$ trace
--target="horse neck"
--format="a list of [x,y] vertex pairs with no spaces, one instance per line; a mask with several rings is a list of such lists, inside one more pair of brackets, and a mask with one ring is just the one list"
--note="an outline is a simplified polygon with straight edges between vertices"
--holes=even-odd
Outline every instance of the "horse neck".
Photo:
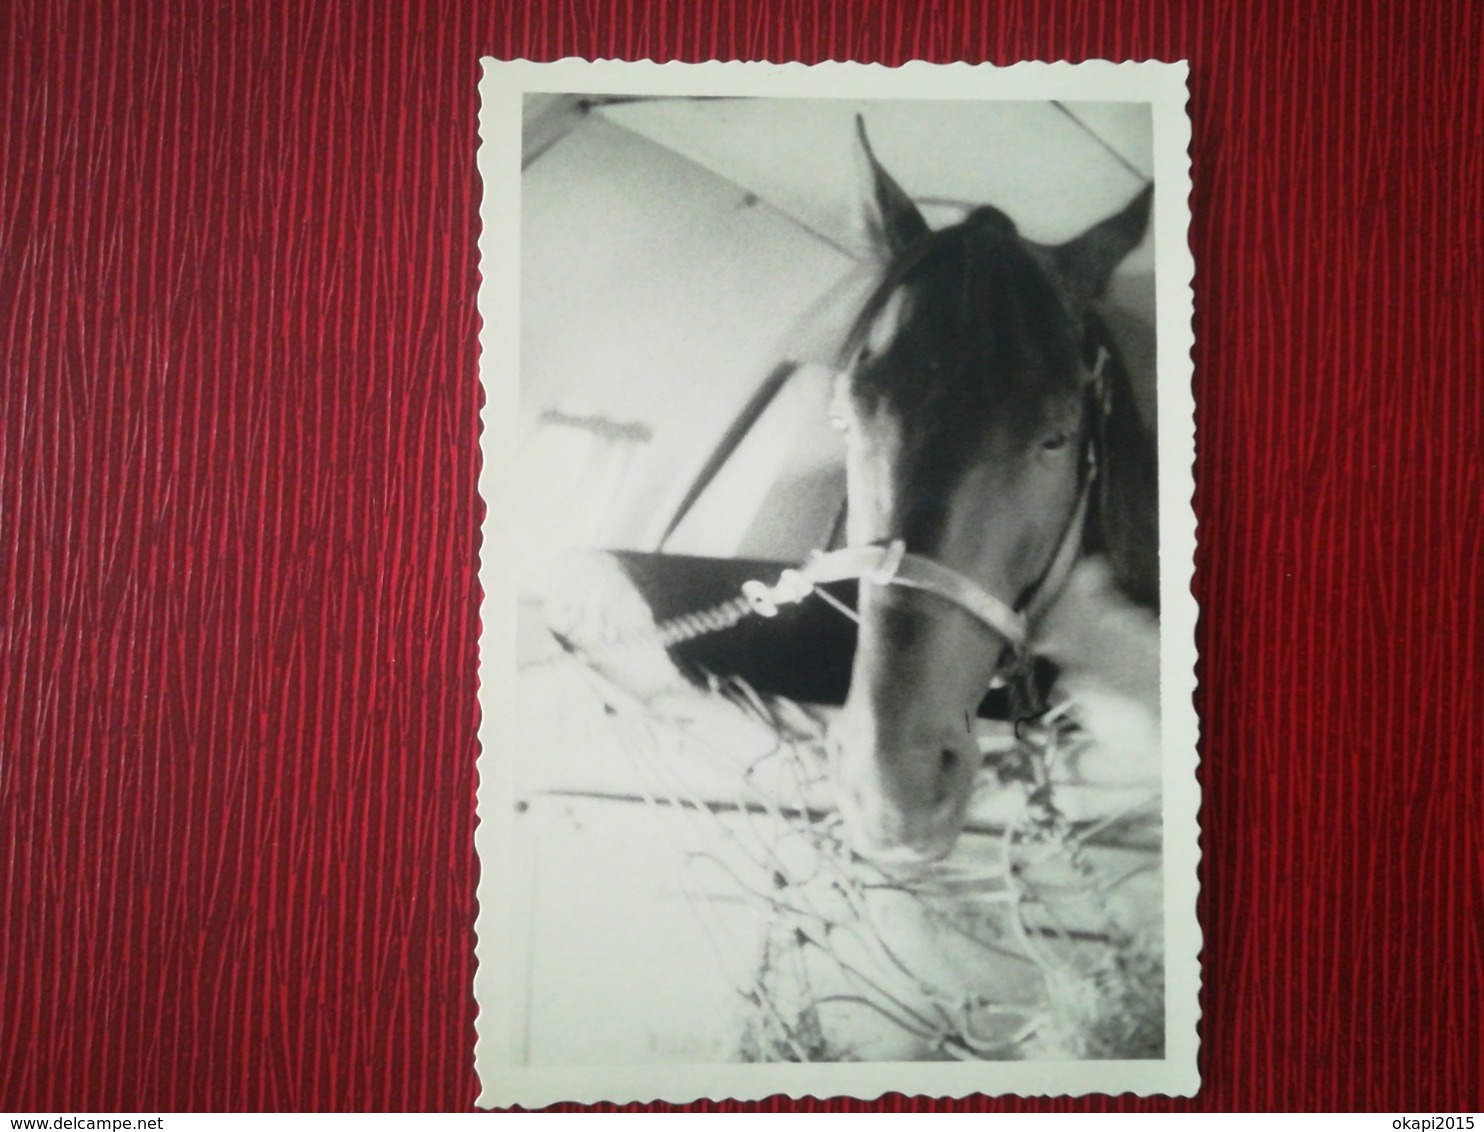
[[1106,373],[1110,384],[1110,406],[1103,425],[1099,458],[1099,482],[1095,488],[1083,543],[1084,554],[1106,557],[1116,587],[1132,602],[1157,613],[1159,605],[1158,554],[1158,484],[1156,444],[1135,403],[1130,378],[1103,319],[1094,312],[1088,316],[1094,333],[1110,355]]

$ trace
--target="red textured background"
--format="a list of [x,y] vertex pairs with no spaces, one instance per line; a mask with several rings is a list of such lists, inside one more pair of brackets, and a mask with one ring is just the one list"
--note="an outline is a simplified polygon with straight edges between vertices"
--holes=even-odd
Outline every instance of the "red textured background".
[[[1470,3],[1132,2],[1093,7],[1076,0],[669,3],[76,3],[12,0],[0,6],[0,649],[0,1109],[468,1108],[472,1103],[477,496],[475,111],[478,55],[804,59],[1190,58],[1194,136],[1203,752],[1205,979],[1201,1108],[1484,1109],[1484,729],[1481,725],[1481,407],[1484,403],[1484,6]],[[1057,1106],[1170,1106],[1125,1098]]]

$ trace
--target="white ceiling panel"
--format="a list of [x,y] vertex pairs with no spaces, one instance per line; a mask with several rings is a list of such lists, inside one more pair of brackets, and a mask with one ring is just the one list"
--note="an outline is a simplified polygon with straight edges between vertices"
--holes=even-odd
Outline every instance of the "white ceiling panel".
[[944,102],[748,99],[682,100],[665,99],[611,105],[600,111],[612,121],[677,152],[770,203],[821,238],[858,256],[865,252],[856,213],[860,190],[855,155],[855,115],[862,114],[878,157],[935,224],[949,223],[971,205],[993,204],[1014,218],[1025,236],[1048,244],[1067,240],[1126,203],[1141,186],[1151,162],[1151,127],[1148,107],[1142,104],[1059,104],[1043,102]]

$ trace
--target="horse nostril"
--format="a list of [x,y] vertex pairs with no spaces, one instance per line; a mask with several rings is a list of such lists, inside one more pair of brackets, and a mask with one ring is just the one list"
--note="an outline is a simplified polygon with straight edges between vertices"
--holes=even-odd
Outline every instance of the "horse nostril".
[[934,802],[935,806],[942,806],[955,799],[964,787],[965,769],[970,765],[964,752],[958,748],[944,746],[940,752]]

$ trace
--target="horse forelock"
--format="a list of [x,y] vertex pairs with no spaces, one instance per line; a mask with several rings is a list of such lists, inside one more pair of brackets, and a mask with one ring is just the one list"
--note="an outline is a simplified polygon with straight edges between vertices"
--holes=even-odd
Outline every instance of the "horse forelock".
[[1084,331],[1071,314],[1056,283],[1008,218],[993,208],[982,208],[960,224],[927,235],[890,265],[853,325],[842,352],[842,365],[851,372],[851,391],[868,411],[890,413],[900,434],[900,473],[927,511],[992,444],[1032,444],[1051,416],[1078,394]]

